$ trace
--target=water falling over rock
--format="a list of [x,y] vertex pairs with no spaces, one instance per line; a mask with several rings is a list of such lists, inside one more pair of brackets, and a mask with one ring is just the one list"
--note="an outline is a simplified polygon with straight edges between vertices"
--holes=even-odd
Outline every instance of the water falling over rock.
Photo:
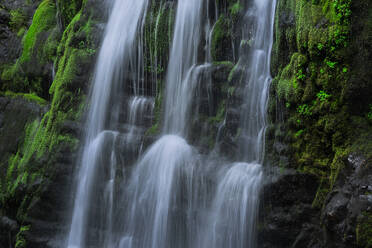
[[[263,146],[266,124],[266,107],[268,88],[271,79],[269,70],[275,1],[255,1],[247,10],[246,21],[254,27],[249,53],[244,53],[246,73],[244,85],[244,101],[241,105],[239,151],[235,161],[228,161],[215,151],[212,155],[203,154],[189,142],[190,123],[196,118],[200,103],[193,102],[203,88],[207,91],[207,109],[213,109],[211,69],[213,65],[211,53],[212,36],[218,14],[216,2],[197,0],[178,1],[172,42],[165,81],[164,109],[162,135],[142,154],[136,151],[141,148],[146,124],[154,115],[155,99],[146,89],[144,78],[143,51],[143,26],[148,6],[147,1],[125,0],[114,3],[98,60],[88,117],[86,145],[83,152],[72,222],[68,244],[69,248],[101,247],[136,248],[201,248],[208,247],[239,248],[255,246],[255,226],[262,178]],[[150,87],[158,89],[156,75]],[[159,29],[160,13],[156,18],[155,30]],[[156,52],[154,66],[158,68]],[[162,2],[160,12],[164,11]],[[202,15],[207,12],[207,19]],[[222,129],[226,121],[218,129]]]
[[[97,178],[97,172],[100,167],[106,165],[99,158],[105,155],[105,150],[107,146],[104,141],[108,135],[112,135],[112,131],[105,131],[107,127],[117,128],[117,123],[119,111],[117,108],[110,109],[110,102],[117,100],[121,95],[116,93],[122,88],[122,80],[129,75],[129,66],[132,65],[131,70],[132,73],[140,73],[142,69],[135,66],[140,58],[136,52],[136,43],[147,9],[148,0],[124,0],[126,1],[116,0],[113,5],[102,45],[97,62],[88,115],[86,137],[81,162],[78,181],[70,233],[68,239],[68,248],[78,248],[87,246],[87,237],[94,238],[94,242],[99,247],[112,247],[109,236],[112,234],[108,232],[102,237],[94,237],[91,232],[87,233],[88,226],[93,226],[98,229],[106,229],[110,230],[112,226],[111,222],[112,218],[113,191],[112,186],[115,176],[111,172],[107,178],[101,176]],[[99,194],[105,195],[110,199],[100,199],[104,201],[103,205],[96,206],[91,202],[93,195],[97,198]],[[102,216],[104,225],[95,220],[100,210],[105,210],[110,210]],[[133,88],[137,89],[138,82],[138,78],[134,78],[131,82],[135,85]],[[109,183],[108,189],[100,189],[99,184],[105,185]],[[116,170],[108,164],[109,170]]]

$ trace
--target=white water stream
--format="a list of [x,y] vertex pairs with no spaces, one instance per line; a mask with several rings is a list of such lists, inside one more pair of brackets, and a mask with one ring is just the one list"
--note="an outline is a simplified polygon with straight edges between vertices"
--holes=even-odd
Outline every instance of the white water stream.
[[[143,135],[140,126],[146,121],[145,114],[153,115],[154,99],[144,95],[143,68],[143,44],[142,33],[149,0],[116,0],[113,5],[97,63],[89,108],[86,139],[81,161],[70,232],[67,248],[207,248],[251,248],[256,246],[255,229],[263,174],[262,167],[264,156],[264,140],[266,124],[266,109],[270,80],[270,57],[273,38],[273,26],[276,0],[252,0],[244,20],[252,23],[251,46],[246,66],[246,79],[240,119],[241,138],[239,144],[238,162],[224,163],[199,154],[198,150],[187,142],[190,130],[193,98],[199,84],[204,83],[201,76],[211,65],[210,45],[213,25],[205,22],[203,15],[207,10],[207,0],[178,0],[173,38],[167,74],[162,135],[138,160],[131,171],[127,182],[116,182],[119,176],[117,143],[124,142],[127,148],[138,145],[137,137]],[[133,96],[128,98],[127,125],[126,132],[123,136],[120,120],[120,106],[116,101],[128,95],[120,95],[124,83],[129,83]],[[206,42],[205,56],[200,56],[202,39]],[[211,85],[210,77],[207,83]]]

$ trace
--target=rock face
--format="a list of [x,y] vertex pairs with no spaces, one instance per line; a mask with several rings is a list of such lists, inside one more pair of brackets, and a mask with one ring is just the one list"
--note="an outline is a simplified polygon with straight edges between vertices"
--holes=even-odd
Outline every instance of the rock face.
[[[94,62],[96,50],[100,41],[101,23],[105,12],[98,12],[101,8],[100,1],[84,1],[87,7],[83,9],[82,1],[53,1],[47,0],[30,2],[29,1],[2,1],[0,5],[1,9],[1,29],[7,30],[7,33],[1,33],[0,50],[1,54],[0,65],[0,172],[0,215],[2,219],[0,227],[0,244],[6,247],[42,247],[57,247],[62,246],[59,236],[66,232],[72,194],[73,174],[79,142],[83,132],[81,126],[83,119],[84,102]],[[61,8],[59,15],[63,16],[64,23],[57,23],[57,5],[61,6],[67,4],[70,8]],[[20,42],[12,44],[11,37],[17,36]],[[11,52],[12,47],[20,52]],[[42,48],[37,44],[45,44]],[[36,66],[37,70],[32,69]]]
[[297,173],[296,171],[286,171],[279,174],[281,175],[272,175],[275,179],[264,187],[261,213],[260,217],[259,234],[259,247],[271,247],[275,248],[294,247],[305,247],[315,241],[316,233],[313,232],[318,230],[319,226],[317,220],[319,215],[318,211],[311,206],[313,200],[316,193],[318,181],[316,177],[310,175]]
[[[16,152],[18,148],[22,144],[24,136],[24,129],[27,123],[31,122],[38,118],[40,119],[47,109],[47,107],[41,107],[38,103],[30,101],[22,97],[0,97],[0,134],[1,132],[0,141],[0,154],[2,154],[0,161],[1,164],[5,164],[9,155]],[[2,171],[1,175],[5,175],[6,171]]]
[[[32,102],[21,97],[0,97],[0,155],[1,153],[0,162],[0,171],[1,183],[6,180],[8,160],[11,154],[16,153],[18,149],[22,145],[25,133],[24,132],[26,124],[36,119],[40,119],[42,115],[46,112],[47,108],[41,106],[35,102]],[[4,210],[3,201],[0,205],[0,243],[6,247],[13,243],[20,227],[19,223],[15,220],[15,216],[2,216]],[[20,187],[19,189],[20,193],[24,191]],[[13,203],[8,202],[10,206]],[[1,186],[4,186],[3,182]]]
[[288,247],[298,248],[343,247],[369,247],[370,244],[366,235],[370,234],[370,222],[366,219],[371,217],[372,203],[371,192],[372,186],[371,166],[366,164],[366,160],[359,156],[350,155],[347,166],[340,175],[333,189],[328,195],[321,209],[314,207],[313,203],[319,183],[317,177],[313,175],[299,173],[294,170],[270,172],[272,180],[264,188],[260,218],[259,247],[283,248]]
[[[263,207],[261,215],[260,236],[263,247],[366,247],[372,246],[371,233],[371,203],[368,188],[372,183],[371,177],[372,153],[371,138],[372,133],[370,101],[363,93],[371,94],[372,84],[365,81],[372,75],[357,62],[362,60],[371,65],[370,52],[364,50],[372,47],[371,39],[366,37],[365,28],[370,27],[371,23],[364,20],[371,17],[371,12],[366,10],[370,4],[363,0],[351,1],[335,1],[331,4],[327,1],[302,1],[284,0],[278,2],[276,14],[275,35],[272,65],[273,80],[269,108],[271,124],[267,132],[267,164],[275,170],[282,171],[278,179],[267,185],[263,197]],[[269,201],[270,192],[278,192],[276,201]],[[294,199],[287,200],[286,193],[294,192]],[[304,176],[313,179],[305,183],[299,183]],[[287,169],[297,171],[288,176]],[[360,56],[355,62],[355,53]],[[294,191],[291,185],[298,185]]]

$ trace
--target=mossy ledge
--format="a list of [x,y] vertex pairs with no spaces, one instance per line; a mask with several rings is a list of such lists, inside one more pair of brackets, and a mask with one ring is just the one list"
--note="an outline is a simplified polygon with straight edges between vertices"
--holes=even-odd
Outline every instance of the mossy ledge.
[[[6,82],[2,84],[3,96],[12,98],[21,97],[35,103],[47,106],[47,111],[42,117],[27,123],[24,129],[23,140],[18,146],[18,151],[11,155],[5,165],[6,175],[0,178],[0,199],[2,207],[1,214],[16,220],[20,227],[17,235],[11,238],[16,248],[27,247],[25,234],[32,229],[28,217],[29,211],[39,200],[43,190],[55,177],[55,165],[61,151],[67,149],[72,152],[77,150],[80,137],[75,134],[64,131],[63,126],[66,121],[81,121],[85,103],[89,78],[99,41],[98,34],[100,29],[97,21],[100,18],[91,6],[87,9],[85,3],[78,4],[79,8],[74,8],[66,13],[64,9],[56,17],[57,9],[54,1],[44,0],[40,4],[34,15],[32,23],[23,40],[23,50],[21,55],[14,64],[2,71],[2,80]],[[30,81],[30,73],[23,73],[23,68],[31,69],[29,63],[35,63],[37,60],[38,65],[52,64],[56,72],[54,78],[36,75],[38,86],[34,81]],[[67,15],[63,17],[67,24],[61,35],[56,21],[62,14]],[[40,46],[40,41],[46,41],[45,46]]]

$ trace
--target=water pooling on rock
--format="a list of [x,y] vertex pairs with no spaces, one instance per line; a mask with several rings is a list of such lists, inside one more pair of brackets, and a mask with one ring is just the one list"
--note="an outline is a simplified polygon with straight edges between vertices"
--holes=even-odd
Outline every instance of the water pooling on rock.
[[[128,181],[117,182],[119,152],[123,154],[125,160],[129,148],[138,146],[142,132],[140,126],[145,120],[145,114],[153,115],[154,99],[145,95],[143,77],[142,29],[149,2],[143,0],[116,1],[113,5],[97,65],[88,117],[86,142],[82,157],[71,227],[67,248],[103,247],[134,248],[199,248],[208,247],[239,248],[255,246],[255,222],[258,209],[258,199],[262,178],[263,147],[266,122],[266,106],[269,84],[271,80],[269,67],[273,32],[273,24],[276,1],[267,0],[250,2],[245,19],[253,28],[253,35],[251,30],[243,30],[243,36],[251,35],[251,47],[245,56],[246,78],[243,103],[241,107],[240,126],[241,131],[237,161],[229,162],[216,158],[199,154],[198,149],[187,143],[192,113],[192,101],[200,83],[209,82],[211,62],[210,48],[213,26],[202,17],[205,12],[210,12],[208,0],[178,0],[173,38],[166,80],[162,135],[138,160],[129,173]],[[129,97],[127,123],[120,122],[120,102],[130,94],[122,95],[123,83],[129,84],[133,97]],[[124,143],[123,150],[114,149],[117,143]],[[206,44],[205,49],[199,49],[204,36]]]

